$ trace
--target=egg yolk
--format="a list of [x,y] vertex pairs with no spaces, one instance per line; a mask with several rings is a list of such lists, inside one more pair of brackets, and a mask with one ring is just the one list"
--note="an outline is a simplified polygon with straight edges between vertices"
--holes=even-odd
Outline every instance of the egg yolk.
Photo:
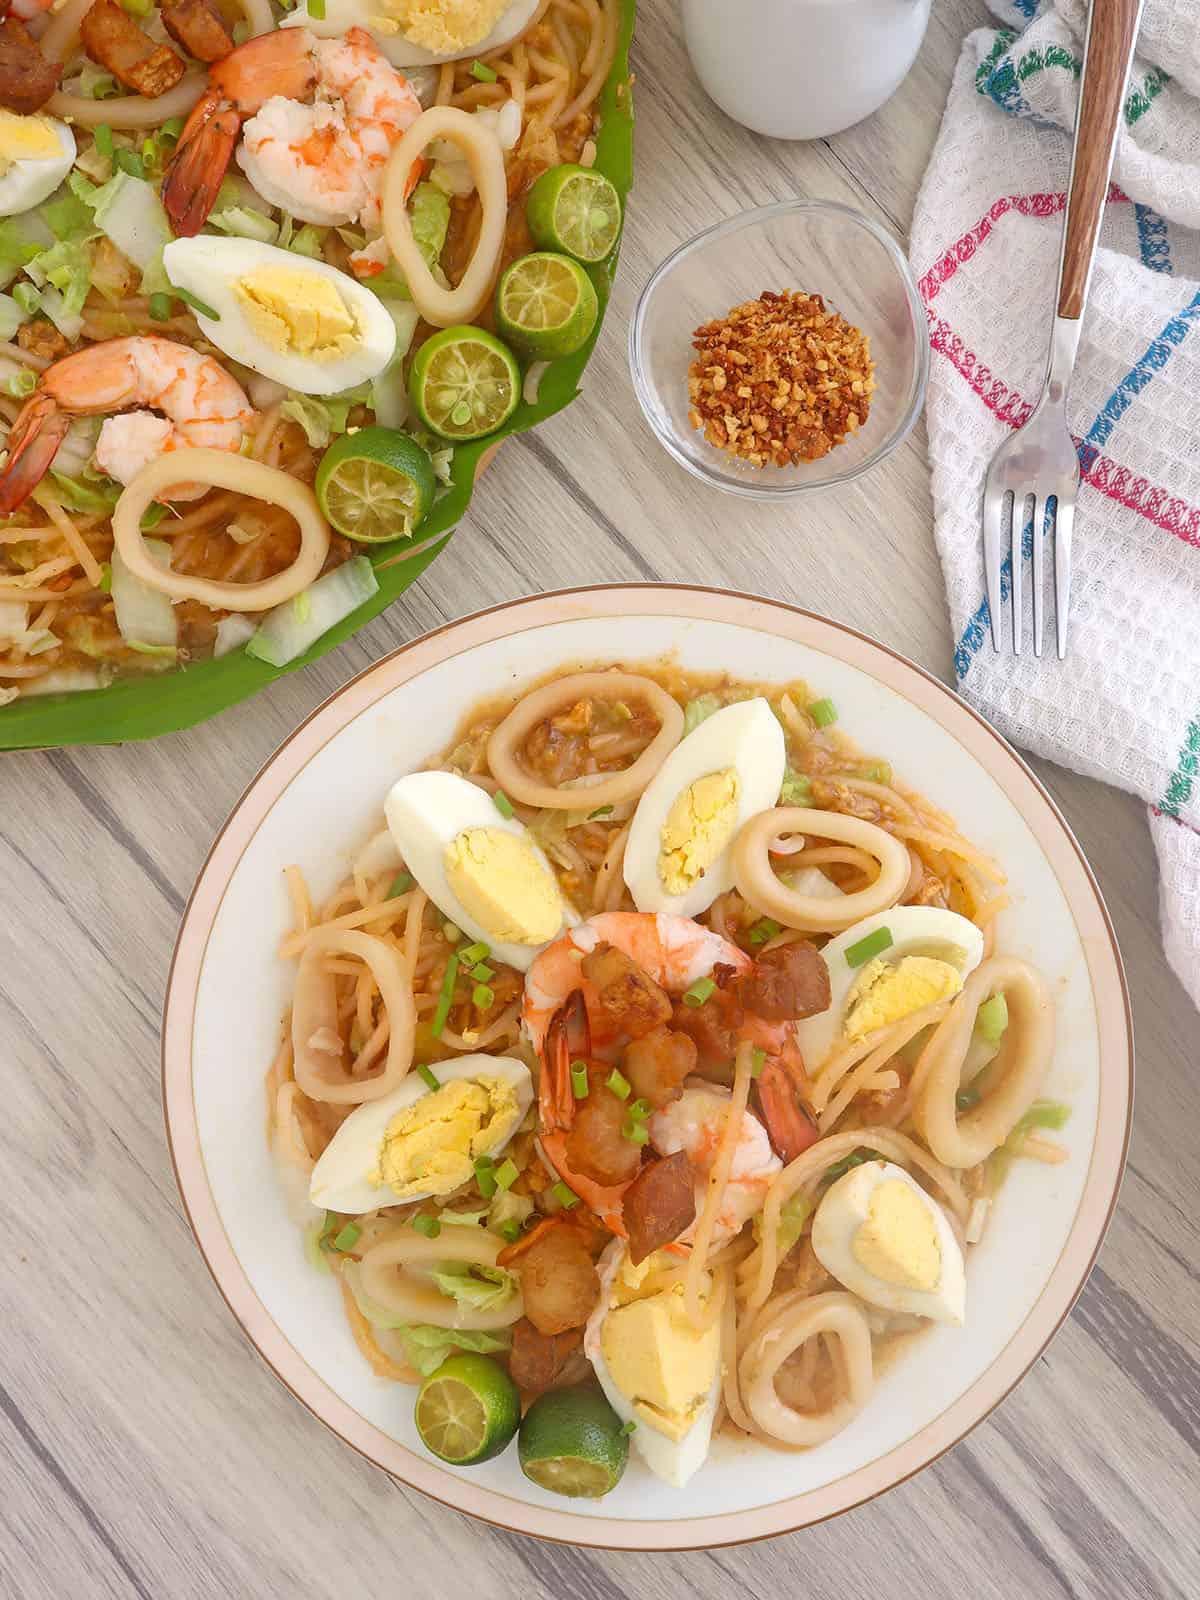
[[472,1178],[475,1158],[499,1146],[520,1118],[515,1087],[500,1078],[449,1081],[397,1114],[386,1127],[377,1172],[371,1175],[372,1183],[388,1185],[402,1198],[428,1194],[446,1195]]
[[273,266],[241,276],[234,284],[235,294],[252,329],[274,351],[298,355],[320,362],[335,360],[353,351],[360,341],[358,323],[333,282],[316,273]]
[[740,786],[736,769],[730,768],[700,777],[677,796],[661,829],[658,868],[661,883],[668,894],[683,894],[709,870],[727,846],[735,830]]
[[698,1330],[689,1322],[683,1307],[683,1286],[676,1281],[662,1287],[665,1268],[652,1256],[638,1269],[624,1268],[615,1285],[618,1303],[608,1312],[601,1329],[601,1348],[612,1382],[631,1403],[635,1414],[645,1424],[678,1442],[691,1428],[708,1395],[720,1358],[720,1325]]
[[557,936],[563,924],[562,901],[552,874],[527,839],[501,828],[483,827],[463,830],[445,846],[444,865],[448,884],[468,915],[485,930],[491,941],[531,946],[542,945]]
[[889,1179],[877,1185],[871,1196],[866,1217],[855,1233],[852,1243],[853,1256],[867,1272],[886,1284],[925,1292],[934,1292],[941,1278],[941,1251],[934,1220],[918,1195],[908,1184],[898,1179]]
[[467,48],[487,39],[513,0],[383,0],[382,9],[399,24],[400,29],[408,40],[436,54],[445,54]]
[[38,117],[17,115],[7,110],[0,110],[0,175],[18,161],[53,159],[61,154],[61,146],[53,128],[46,120]]
[[949,962],[927,956],[910,955],[893,964],[879,957],[866,965],[851,992],[844,1020],[844,1032],[847,1040],[856,1041],[935,1002],[955,996],[963,987],[962,973]]

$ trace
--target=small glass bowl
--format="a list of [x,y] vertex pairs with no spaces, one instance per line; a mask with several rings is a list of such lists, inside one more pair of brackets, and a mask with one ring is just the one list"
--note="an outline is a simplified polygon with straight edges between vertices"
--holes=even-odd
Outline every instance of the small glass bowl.
[[[896,240],[869,217],[847,206],[827,201],[795,200],[751,210],[706,229],[675,250],[654,272],[640,297],[630,330],[630,360],[635,392],[648,421],[667,451],[694,476],[730,493],[763,500],[784,499],[857,478],[888,456],[909,433],[923,406],[929,366],[926,316],[914,277]],[[765,291],[788,288],[816,294],[869,337],[877,384],[866,424],[820,459],[795,466],[758,468],[712,446],[689,422],[688,370],[694,329]]]

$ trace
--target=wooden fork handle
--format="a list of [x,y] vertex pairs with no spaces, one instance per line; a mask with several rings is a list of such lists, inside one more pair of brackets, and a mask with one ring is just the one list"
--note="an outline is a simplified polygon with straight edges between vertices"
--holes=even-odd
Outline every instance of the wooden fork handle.
[[1084,54],[1074,147],[1064,231],[1057,315],[1076,320],[1082,316],[1110,175],[1143,0],[1092,0]]

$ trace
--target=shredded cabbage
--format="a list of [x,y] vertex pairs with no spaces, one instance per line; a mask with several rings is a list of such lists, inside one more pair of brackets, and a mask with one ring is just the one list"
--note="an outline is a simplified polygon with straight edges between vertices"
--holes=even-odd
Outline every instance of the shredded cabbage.
[[52,469],[50,475],[60,498],[70,510],[103,515],[110,513],[120,496],[121,486],[109,478],[100,478],[93,486]]
[[509,1351],[511,1345],[511,1336],[481,1331],[447,1329],[424,1324],[410,1324],[401,1326],[397,1329],[408,1363],[424,1377],[430,1376],[456,1349],[487,1354]]
[[328,445],[333,435],[347,431],[349,410],[356,405],[369,405],[371,401],[371,385],[363,384],[352,390],[336,395],[319,398],[289,391],[288,398],[280,405],[281,414],[301,426],[311,447],[320,448]]
[[271,244],[277,242],[279,230],[277,224],[261,212],[242,206],[232,206],[220,211],[211,213],[207,220],[210,225],[225,234]]
[[14,337],[18,328],[28,319],[28,315],[12,296],[0,292],[0,340],[11,341]]
[[516,1275],[503,1268],[473,1263],[446,1263],[432,1270],[431,1275],[440,1292],[453,1299],[457,1304],[479,1310],[488,1310],[502,1306],[518,1292]]
[[709,717],[722,708],[722,703],[715,693],[705,693],[688,702],[685,708],[684,731],[685,737]]
[[143,274],[143,292],[163,292],[170,287],[161,264],[162,249],[174,236],[157,190],[152,184],[119,171],[106,184],[84,196],[78,187],[76,192],[93,211],[95,224]]
[[293,252],[312,259],[323,259],[323,245],[328,229],[311,224],[306,224],[292,235],[287,247]]
[[497,1189],[489,1207],[487,1225],[492,1231],[500,1232],[504,1225],[513,1222],[522,1225],[533,1210],[533,1201],[529,1196],[515,1193],[511,1190]]
[[40,208],[42,217],[57,240],[61,241],[82,239],[95,237],[96,227],[92,211],[87,203],[81,198],[75,185],[61,186]]

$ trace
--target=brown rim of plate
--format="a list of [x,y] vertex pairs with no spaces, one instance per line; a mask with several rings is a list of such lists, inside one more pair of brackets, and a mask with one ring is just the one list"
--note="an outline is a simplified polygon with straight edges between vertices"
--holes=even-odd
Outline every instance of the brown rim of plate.
[[[1057,804],[1017,752],[981,715],[926,669],[858,630],[781,600],[699,585],[640,582],[582,586],[501,602],[425,632],[357,674],[305,717],[251,779],[213,841],[184,908],[164,996],[161,1065],[167,1145],[183,1206],[205,1264],[235,1320],[274,1376],[335,1436],[394,1478],[447,1506],[498,1527],[555,1542],[595,1548],[670,1552],[751,1543],[812,1526],[860,1506],[911,1478],[955,1446],[1007,1398],[1059,1331],[1087,1282],[1116,1207],[1131,1130],[1134,1089],[1133,1028],[1127,983],[1112,923],[1092,870]],[[532,1504],[455,1477],[383,1433],[339,1397],[297,1352],[258,1298],[227,1236],[207,1182],[195,1121],[191,1062],[196,996],[209,936],[227,886],[246,846],[288,785],[329,740],[384,696],[451,655],[521,631],[604,615],[627,615],[641,599],[647,611],[777,631],[813,649],[823,648],[792,630],[764,627],[771,616],[832,633],[826,652],[874,677],[857,655],[883,654],[911,679],[904,687],[888,683],[959,742],[995,778],[984,754],[1015,770],[1044,808],[1045,839],[1019,804],[1023,821],[1048,859],[1056,845],[1061,863],[1081,874],[1082,884],[1069,893],[1050,859],[1078,932],[1078,914],[1090,911],[1106,944],[1084,948],[1097,1020],[1100,1070],[1096,1128],[1081,1197],[1061,1254],[1024,1321],[986,1371],[935,1417],[885,1454],[828,1484],[754,1508],[700,1517],[646,1521],[581,1516]],[[373,677],[386,678],[394,663],[453,633],[479,633],[456,650],[445,649],[340,718],[303,762],[273,790],[219,887],[202,929],[189,926],[209,873],[251,796],[300,737]],[[967,718],[978,747],[935,715],[909,688]],[[1123,1088],[1106,1084],[1105,1061],[1124,1065]],[[486,626],[514,610],[533,614],[518,626]],[[1097,988],[1095,966],[1107,966],[1117,986]],[[177,994],[180,967],[189,962],[188,993]],[[189,1192],[182,1165],[189,1166],[196,1186]],[[226,1257],[219,1269],[210,1252]],[[1084,1258],[1065,1268],[1067,1256]],[[1044,1305],[1053,1287],[1055,1305]]]

